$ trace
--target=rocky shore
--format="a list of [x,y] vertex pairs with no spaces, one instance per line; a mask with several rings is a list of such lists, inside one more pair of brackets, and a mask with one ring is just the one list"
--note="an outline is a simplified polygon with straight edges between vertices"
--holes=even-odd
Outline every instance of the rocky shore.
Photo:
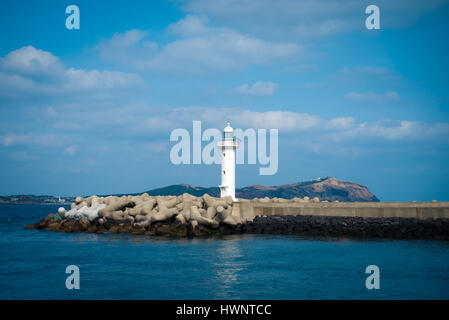
[[[139,235],[185,237],[246,233],[257,234],[294,234],[312,236],[371,238],[426,239],[449,240],[449,219],[385,218],[298,215],[266,215],[258,216],[246,221],[235,207],[231,198],[215,198],[206,194],[199,198],[185,193],[180,196],[151,196],[144,194],[139,196],[103,197],[92,196],[87,198],[77,197],[68,212],[61,207],[56,214],[50,214],[38,223],[27,226],[24,228],[65,232],[112,233],[127,233]],[[280,202],[319,202],[319,199],[310,199],[306,197],[289,200],[281,199],[256,199],[250,200],[261,202],[271,201]]]

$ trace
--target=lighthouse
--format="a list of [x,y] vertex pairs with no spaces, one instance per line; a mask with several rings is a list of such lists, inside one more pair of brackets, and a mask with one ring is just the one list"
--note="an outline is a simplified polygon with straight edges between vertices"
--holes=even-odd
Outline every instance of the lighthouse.
[[234,131],[229,122],[228,122],[226,126],[223,131],[223,137],[222,141],[218,143],[218,147],[222,150],[221,171],[221,185],[219,186],[221,193],[221,197],[231,196],[234,201],[235,199],[235,151],[239,146],[238,142],[234,136]]

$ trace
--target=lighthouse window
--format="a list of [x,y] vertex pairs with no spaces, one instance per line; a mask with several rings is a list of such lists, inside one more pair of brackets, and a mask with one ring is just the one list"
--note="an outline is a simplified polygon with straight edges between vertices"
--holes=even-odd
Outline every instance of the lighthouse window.
[[223,153],[223,157],[225,157],[225,153]]
[[225,170],[223,170],[223,174],[225,174]]

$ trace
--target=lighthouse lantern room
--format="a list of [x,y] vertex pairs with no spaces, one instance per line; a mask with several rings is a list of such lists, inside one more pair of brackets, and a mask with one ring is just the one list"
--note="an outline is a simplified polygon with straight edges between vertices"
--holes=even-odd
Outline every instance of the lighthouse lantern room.
[[221,193],[221,197],[231,196],[234,201],[235,199],[235,150],[240,146],[237,140],[234,136],[234,131],[229,122],[228,122],[226,126],[223,131],[223,137],[222,141],[218,143],[218,147],[222,150],[221,173],[221,185],[219,186]]

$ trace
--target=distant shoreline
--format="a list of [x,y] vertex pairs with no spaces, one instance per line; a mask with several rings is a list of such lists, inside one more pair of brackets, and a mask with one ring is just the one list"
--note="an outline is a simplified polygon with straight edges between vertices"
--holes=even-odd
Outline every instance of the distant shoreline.
[[0,204],[8,204],[25,205],[33,204],[36,205],[69,205],[72,203],[70,202],[65,202],[61,203],[57,202],[15,202],[9,201],[11,202],[5,202],[1,201]]

